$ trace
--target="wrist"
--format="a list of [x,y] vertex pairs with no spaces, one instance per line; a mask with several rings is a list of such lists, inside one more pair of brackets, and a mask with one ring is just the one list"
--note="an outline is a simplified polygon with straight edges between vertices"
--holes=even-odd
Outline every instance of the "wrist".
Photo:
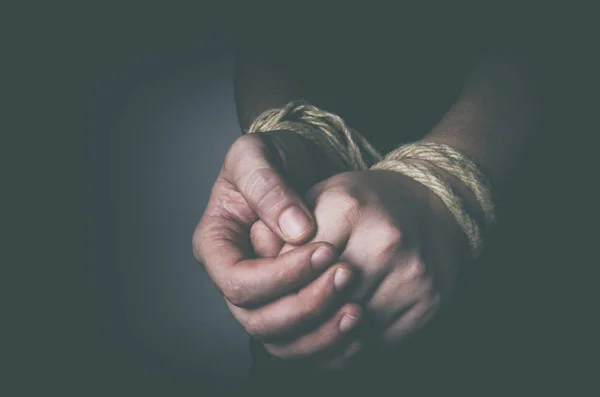
[[[410,160],[412,161],[420,163],[429,168],[445,183],[452,189],[452,191],[458,195],[462,201],[465,210],[480,224],[485,224],[485,216],[472,190],[456,177],[450,173],[424,160]],[[438,197],[432,193],[432,194],[446,212],[449,212]]]
[[315,170],[315,179],[311,185],[315,184],[340,173],[348,171],[347,169],[341,167],[332,160],[331,155],[327,153],[325,149],[309,139],[299,135],[300,138],[307,152],[311,167]]
[[286,178],[294,187],[300,193],[302,193],[317,183],[345,170],[339,168],[331,159],[324,150],[309,139],[292,131],[283,130],[261,132],[260,134],[272,145],[274,157],[279,158],[281,162],[278,167]]

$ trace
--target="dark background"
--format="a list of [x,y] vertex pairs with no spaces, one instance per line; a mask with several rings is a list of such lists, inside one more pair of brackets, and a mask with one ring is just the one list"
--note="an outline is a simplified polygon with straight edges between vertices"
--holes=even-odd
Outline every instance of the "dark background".
[[24,238],[13,255],[24,265],[13,266],[21,275],[28,292],[16,287],[17,296],[9,341],[11,375],[6,377],[9,395],[34,395],[51,394],[88,396],[121,395],[221,395],[239,385],[249,368],[248,337],[232,318],[220,296],[192,255],[192,234],[206,204],[211,187],[228,148],[240,133],[233,96],[231,36],[231,11],[226,5],[196,3],[186,8],[137,2],[76,2],[32,5],[11,10],[13,22],[6,85],[11,88],[12,102],[21,105],[6,113],[18,133],[9,134],[27,155],[13,156],[19,169],[13,196],[14,233]]
[[[8,29],[2,85],[12,107],[6,107],[5,150],[7,225],[20,242],[6,244],[6,270],[17,270],[19,283],[4,277],[16,298],[8,300],[10,316],[4,322],[5,359],[11,369],[2,383],[13,396],[51,394],[88,396],[121,395],[225,395],[244,378],[249,365],[246,335],[228,313],[218,293],[192,256],[191,237],[227,149],[239,134],[233,99],[231,38],[233,3],[194,3],[184,8],[169,3],[61,3],[26,5],[1,13]],[[529,249],[524,258],[513,248],[501,260],[531,263],[531,267],[489,273],[487,299],[507,317],[483,327],[493,351],[513,360],[493,367],[511,374],[508,382],[530,378],[529,386],[551,390],[560,383],[570,390],[581,387],[580,376],[594,369],[584,363],[595,345],[587,323],[598,315],[591,272],[598,263],[594,240],[593,200],[588,187],[597,179],[589,150],[595,137],[592,104],[593,69],[587,59],[589,34],[575,29],[586,25],[583,19],[555,11],[552,24],[543,12],[531,22],[534,28],[544,22],[551,63],[544,73],[552,84],[546,88],[546,108],[543,129],[533,146],[547,156],[515,185],[524,188],[535,185],[538,193],[523,199],[528,209],[515,238],[520,248]]]
[[239,134],[232,89],[232,63],[228,21],[208,9],[191,9],[188,15],[176,10],[154,10],[142,7],[130,15],[127,9],[106,17],[107,29],[92,29],[92,47],[97,49],[91,57],[88,120],[89,124],[87,178],[94,181],[89,187],[90,274],[96,311],[92,322],[102,324],[105,338],[97,338],[105,344],[99,356],[108,369],[107,387],[131,388],[133,394],[187,395],[212,394],[208,390],[226,390],[237,385],[248,369],[249,361],[246,335],[229,314],[223,301],[191,254],[191,236],[205,206],[209,191],[228,148]]

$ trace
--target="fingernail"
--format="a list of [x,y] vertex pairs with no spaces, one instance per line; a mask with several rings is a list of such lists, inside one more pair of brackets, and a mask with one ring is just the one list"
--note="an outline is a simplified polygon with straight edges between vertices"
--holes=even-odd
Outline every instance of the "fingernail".
[[348,331],[358,324],[358,318],[355,317],[347,313],[345,313],[340,322],[339,327],[341,332],[346,332]]
[[334,280],[334,284],[337,290],[340,290],[347,285],[350,280],[351,276],[351,272],[348,269],[340,267],[335,271]]
[[279,227],[286,238],[293,239],[300,237],[310,228],[311,224],[310,220],[303,210],[296,206],[292,206],[283,212],[279,219]]
[[328,265],[332,264],[335,259],[333,250],[326,246],[321,246],[312,254],[311,258],[311,262],[314,269],[319,271],[324,269]]

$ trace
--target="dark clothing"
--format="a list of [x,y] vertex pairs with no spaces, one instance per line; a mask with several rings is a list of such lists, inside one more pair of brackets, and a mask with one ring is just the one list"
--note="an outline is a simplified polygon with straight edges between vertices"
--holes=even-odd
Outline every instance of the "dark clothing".
[[[251,341],[253,365],[246,391],[249,395],[306,396],[331,395],[469,395],[486,396],[500,394],[526,379],[529,385],[545,372],[540,357],[540,340],[533,336],[544,327],[531,318],[537,299],[528,292],[541,263],[548,263],[549,258],[539,257],[544,241],[538,226],[545,213],[533,205],[548,186],[537,176],[547,161],[535,147],[529,154],[527,163],[506,189],[509,193],[498,212],[499,223],[481,260],[461,276],[454,301],[427,329],[395,349],[366,356],[351,368],[339,373],[318,375],[302,367],[301,363],[275,363],[257,342]],[[276,48],[278,61],[288,66],[299,79],[307,100],[344,118],[351,127],[362,133],[384,154],[402,143],[421,138],[440,120],[456,99],[476,59],[496,45],[521,52],[531,44],[514,24],[504,30],[496,28],[494,17],[502,19],[494,10],[473,10],[469,13],[457,8],[433,12],[434,7],[421,6],[405,12],[352,10],[346,9],[340,13],[299,10],[298,14],[278,18],[252,19],[252,32],[272,50]],[[531,180],[539,181],[532,187]]]

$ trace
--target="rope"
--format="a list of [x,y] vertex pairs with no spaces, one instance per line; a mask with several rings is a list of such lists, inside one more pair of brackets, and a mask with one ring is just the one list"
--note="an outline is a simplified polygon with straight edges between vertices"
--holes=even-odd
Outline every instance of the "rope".
[[[483,242],[481,228],[475,219],[466,210],[461,197],[431,169],[437,167],[445,171],[459,180],[472,191],[484,215],[486,226],[495,223],[494,209],[489,182],[469,158],[447,145],[427,142],[413,143],[401,146],[382,157],[362,135],[348,127],[342,118],[334,114],[322,110],[303,101],[294,101],[279,109],[271,109],[264,112],[252,123],[247,132],[252,133],[279,130],[288,130],[299,134],[315,143],[325,152],[333,163],[340,168],[348,171],[381,170],[390,170],[401,173],[415,180],[430,189],[446,206],[466,235],[473,256],[477,257],[481,253]],[[422,161],[430,166],[417,162],[411,160]]]
[[265,111],[252,123],[247,132],[251,133],[265,131],[286,130],[295,132],[310,140],[323,149],[337,166],[345,170],[367,170],[370,165],[382,159],[382,157],[363,136],[348,127],[341,117],[314,107],[303,101],[294,101],[279,109],[273,109]]

